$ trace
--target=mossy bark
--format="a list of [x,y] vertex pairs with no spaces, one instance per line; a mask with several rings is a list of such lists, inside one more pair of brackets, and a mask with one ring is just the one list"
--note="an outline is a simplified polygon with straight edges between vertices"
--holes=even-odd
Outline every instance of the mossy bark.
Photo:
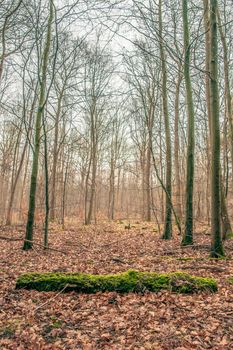
[[161,290],[168,290],[179,293],[193,293],[201,291],[217,292],[217,284],[215,280],[211,278],[196,277],[188,274],[179,272],[159,274],[155,272],[141,272],[130,270],[129,271],[113,275],[93,275],[81,273],[64,274],[62,273],[47,273],[43,274],[37,273],[30,273],[21,275],[18,279],[16,284],[16,288],[22,289],[32,289],[40,291],[57,291],[61,290],[65,292],[71,291],[75,291],[79,293],[93,293],[109,291],[114,291],[122,293],[133,292],[144,292],[146,291],[157,292]]

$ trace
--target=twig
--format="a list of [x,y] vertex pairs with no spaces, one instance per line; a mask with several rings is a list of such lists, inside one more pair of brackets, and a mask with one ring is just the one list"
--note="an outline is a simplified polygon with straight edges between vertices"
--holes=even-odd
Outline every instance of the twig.
[[[51,250],[59,252],[64,254],[68,254],[66,252],[55,248],[47,247],[46,246],[46,250]],[[36,245],[40,246],[44,248],[44,245],[36,242],[34,241],[29,240],[25,239],[24,240],[24,241],[29,242],[31,242]]]
[[111,260],[118,263],[126,264],[128,263],[123,260],[123,259],[116,257],[112,257]]
[[68,284],[66,284],[63,288],[63,289],[58,292],[55,296],[49,299],[45,302],[37,307],[36,307],[34,311],[36,311],[50,302],[55,299],[57,299],[55,298],[59,295],[67,288]]
[[14,241],[20,241],[24,238],[9,237],[1,236],[0,237],[1,240]]
[[44,248],[47,250],[51,250],[59,252],[64,254],[68,254],[66,252],[55,248],[49,247],[47,247],[45,248],[44,245],[37,242],[25,239],[22,237],[23,238],[11,237],[0,236],[1,241],[2,240],[13,241],[21,241],[23,240],[27,242],[31,242],[35,245],[37,245]]

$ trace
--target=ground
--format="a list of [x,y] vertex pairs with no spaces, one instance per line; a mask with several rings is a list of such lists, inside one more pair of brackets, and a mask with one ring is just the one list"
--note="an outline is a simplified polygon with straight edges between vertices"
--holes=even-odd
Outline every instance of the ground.
[[[142,223],[133,223],[130,229],[125,228],[126,224],[122,222],[106,223],[87,227],[70,223],[64,231],[57,225],[52,225],[50,235],[50,246],[56,250],[44,251],[40,245],[42,241],[42,231],[38,228],[36,232],[34,249],[30,251],[21,251],[24,227],[1,228],[0,236],[19,238],[19,240],[0,240],[0,349],[21,350],[25,349],[34,350],[40,349],[95,350],[99,349],[112,350],[175,349],[179,350],[192,349],[211,349],[222,350],[233,349],[233,284],[228,279],[233,276],[233,240],[228,240],[226,252],[228,259],[217,261],[208,258],[209,254],[210,237],[206,228],[202,225],[195,229],[195,246],[180,248],[180,239],[177,235],[170,241],[162,241],[155,225]],[[130,294],[105,293],[88,294],[40,292],[15,289],[16,278],[22,273],[38,271],[43,272],[60,271],[75,272],[79,271],[96,274],[121,272],[130,269],[161,272],[184,271],[198,276],[213,277],[218,280],[219,290],[216,294],[204,293],[189,295],[180,295],[166,291],[158,293]]]

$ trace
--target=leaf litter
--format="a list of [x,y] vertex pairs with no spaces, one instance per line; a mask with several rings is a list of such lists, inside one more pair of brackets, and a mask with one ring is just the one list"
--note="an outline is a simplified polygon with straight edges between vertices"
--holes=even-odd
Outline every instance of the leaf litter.
[[[22,231],[17,228],[5,229],[0,235],[13,239],[9,240],[0,239],[1,250],[0,267],[0,349],[21,350],[25,349],[34,350],[59,349],[76,350],[125,350],[129,349],[136,350],[206,349],[223,350],[233,348],[233,284],[227,279],[233,276],[232,254],[233,248],[233,240],[226,241],[227,259],[218,261],[209,259],[210,236],[203,233],[202,227],[196,228],[195,243],[193,247],[180,248],[180,237],[175,235],[171,241],[162,241],[153,224],[136,223],[128,230],[123,224],[106,222],[99,225],[84,226],[70,223],[66,230],[62,230],[59,225],[53,224],[50,233],[51,250],[44,251],[40,245],[43,240],[41,229],[35,229],[35,241],[39,243],[30,251],[22,251]],[[114,292],[90,294],[40,292],[14,289],[16,280],[21,273],[32,272],[82,272],[98,274],[123,272],[129,269],[162,272],[183,271],[200,276],[217,278],[219,289],[215,294],[203,293],[191,295],[179,295],[166,291],[155,293],[139,293],[119,294]]]

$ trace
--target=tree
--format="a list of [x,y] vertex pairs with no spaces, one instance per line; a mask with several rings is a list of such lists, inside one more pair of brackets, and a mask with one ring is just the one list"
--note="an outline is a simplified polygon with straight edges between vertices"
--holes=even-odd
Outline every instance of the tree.
[[170,239],[172,236],[172,206],[171,202],[172,190],[172,158],[171,149],[170,128],[170,124],[168,111],[167,92],[167,70],[165,57],[163,37],[162,11],[162,1],[160,0],[159,3],[159,25],[160,47],[160,55],[162,71],[162,91],[163,111],[165,128],[166,148],[166,203],[165,216],[164,231],[162,237],[164,239]]
[[33,160],[31,176],[30,194],[29,203],[28,216],[26,230],[25,239],[23,247],[24,251],[25,250],[31,249],[33,245],[33,231],[35,211],[36,199],[37,178],[38,172],[39,154],[40,150],[41,136],[41,123],[46,101],[46,79],[48,67],[50,50],[51,44],[51,40],[52,26],[54,14],[54,7],[53,2],[54,1],[50,0],[49,5],[49,14],[47,27],[47,31],[42,61],[41,74],[39,92],[39,103],[37,112],[36,116],[35,135],[33,155]]
[[[22,81],[22,107],[19,108],[22,109],[22,114],[20,117],[20,123],[18,139],[19,139],[16,145],[17,149],[16,153],[19,152],[20,144],[20,138],[26,137],[20,157],[19,162],[15,167],[15,171],[16,172],[12,171],[12,177],[10,193],[6,217],[6,225],[11,225],[12,221],[12,210],[15,196],[20,177],[31,139],[32,131],[32,121],[35,108],[37,101],[38,88],[38,84],[33,77],[32,82],[31,79],[26,79],[26,74],[29,68],[28,63],[30,55],[30,50],[27,54],[27,58],[23,66],[23,73],[20,77]],[[25,130],[23,136],[23,125]]]
[[84,93],[82,104],[88,130],[89,138],[89,152],[88,166],[86,170],[85,189],[85,223],[86,225],[90,224],[94,214],[96,193],[97,184],[96,184],[98,165],[101,147],[108,130],[109,124],[108,110],[110,101],[106,100],[111,97],[110,90],[110,83],[113,71],[113,67],[112,62],[108,53],[103,51],[97,42],[96,46],[87,49],[85,58],[86,60],[84,71],[83,93]]
[[50,213],[50,220],[53,221],[56,219],[57,186],[57,171],[59,155],[59,152],[61,148],[61,143],[64,142],[62,134],[61,140],[59,139],[60,133],[59,134],[61,122],[65,119],[65,114],[70,113],[74,104],[77,105],[75,102],[78,89],[77,89],[79,73],[83,64],[83,59],[85,42],[80,39],[75,40],[69,39],[69,33],[65,32],[59,34],[59,46],[56,60],[58,66],[54,74],[53,88],[54,88],[56,104],[54,107],[54,113],[50,113],[54,121],[54,131],[53,146],[52,159],[51,182],[51,190]]
[[[12,3],[9,8],[3,10],[7,11],[5,13],[3,24],[1,30],[1,38],[2,50],[0,58],[0,81],[1,83],[3,72],[4,64],[6,57],[7,57],[12,54],[17,50],[17,46],[8,51],[7,48],[7,40],[6,36],[9,25],[10,20],[13,18],[14,21],[14,16],[18,11],[23,2],[23,0],[19,0],[15,6],[14,0]],[[9,26],[12,27],[12,24]]]
[[186,100],[188,116],[188,135],[187,158],[187,163],[186,186],[186,197],[185,220],[185,224],[184,233],[182,241],[182,245],[188,245],[193,244],[193,196],[194,174],[194,110],[192,92],[192,87],[190,75],[190,50],[189,33],[188,10],[188,4],[187,0],[182,1],[183,6],[182,10],[183,14],[183,35],[185,56],[184,61],[184,76],[186,91]]
[[127,72],[127,82],[131,87],[132,91],[130,92],[132,103],[130,104],[129,111],[130,117],[132,121],[131,126],[132,131],[131,132],[134,143],[137,148],[139,155],[141,170],[142,214],[142,220],[151,221],[152,205],[152,186],[151,153],[153,141],[153,133],[155,125],[155,112],[156,104],[158,101],[158,91],[157,86],[160,73],[157,68],[157,62],[148,54],[149,46],[148,42],[140,42],[140,48],[137,47],[137,42],[134,43],[136,47],[133,54],[126,56],[126,53],[124,56],[124,61]]
[[109,182],[108,205],[108,218],[113,221],[115,217],[116,201],[116,176],[117,178],[116,172],[120,167],[120,163],[123,159],[122,149],[124,144],[124,135],[123,130],[125,126],[123,123],[124,121],[119,108],[113,111],[117,114],[112,116],[111,129],[111,136],[110,145],[108,146],[110,150],[109,161],[110,172],[109,177]]
[[[228,48],[226,38],[225,36],[220,14],[219,7],[217,10],[218,27],[221,41],[222,45],[223,53],[224,75],[224,84],[225,92],[224,90],[226,109],[226,116],[230,131],[230,147],[231,157],[232,169],[233,167],[233,121],[231,96],[230,83],[229,71],[228,54]],[[233,187],[233,171],[232,173],[232,189]]]
[[218,77],[218,39],[217,30],[218,32],[217,23],[217,0],[210,0],[210,49],[210,96],[211,106],[210,104],[211,112],[211,229],[212,233],[211,252],[211,257],[216,258],[224,256],[224,252],[222,243],[221,230],[220,203],[221,205],[220,190],[220,134],[219,111],[219,100]]

